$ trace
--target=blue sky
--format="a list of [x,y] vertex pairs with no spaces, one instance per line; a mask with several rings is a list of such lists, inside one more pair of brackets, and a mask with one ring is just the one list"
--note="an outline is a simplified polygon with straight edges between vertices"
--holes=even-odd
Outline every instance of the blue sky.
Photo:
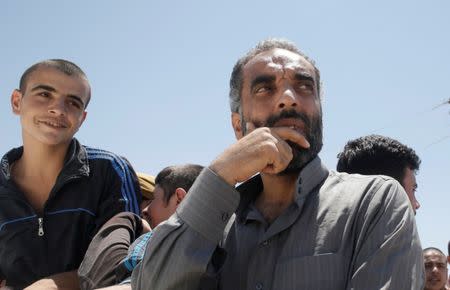
[[93,93],[87,119],[77,136],[82,143],[110,150],[127,157],[137,170],[155,174],[165,166],[188,162],[206,165],[234,141],[228,104],[228,80],[234,61],[260,40],[270,37],[289,38],[315,60],[321,72],[324,86],[324,147],[320,155],[329,168],[335,169],[337,154],[349,139],[372,133],[383,134],[397,139],[415,149],[423,161],[417,177],[419,185],[417,196],[421,204],[416,217],[423,247],[435,246],[445,250],[450,237],[447,224],[450,220],[450,193],[447,183],[450,176],[450,105],[432,108],[450,98],[448,83],[450,74],[449,1],[285,1],[86,1],[39,1],[8,0],[0,2],[0,134],[0,151],[4,152],[21,144],[19,119],[11,113],[9,101],[11,91],[18,86],[20,75],[30,65],[46,58],[65,58],[79,64],[89,76]]

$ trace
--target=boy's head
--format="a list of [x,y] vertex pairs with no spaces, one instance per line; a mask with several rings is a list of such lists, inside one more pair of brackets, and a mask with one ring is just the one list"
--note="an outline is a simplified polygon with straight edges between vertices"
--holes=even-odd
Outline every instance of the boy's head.
[[194,164],[185,164],[187,165],[172,166],[166,167],[156,176],[155,183],[155,188],[153,194],[153,199],[149,205],[142,210],[142,215],[150,224],[153,229],[155,226],[169,218],[175,211],[177,207],[184,198],[186,194],[203,168],[203,166]]
[[90,100],[91,91],[89,83],[83,71],[77,65],[65,60],[56,59],[54,60],[46,60],[33,65],[25,71],[21,78],[19,88],[13,91],[11,98],[11,103],[13,112],[21,117],[22,132],[24,144],[29,140],[34,140],[44,144],[51,145],[67,144],[69,143],[84,121],[87,113],[85,110]]
[[45,60],[32,65],[27,69],[25,71],[21,76],[19,85],[19,89],[23,94],[25,91],[27,86],[27,82],[30,76],[41,68],[52,68],[57,70],[69,76],[77,77],[83,79],[87,82],[89,91],[87,97],[88,95],[87,101],[85,104],[85,109],[86,109],[91,97],[91,92],[88,80],[86,75],[82,69],[74,63],[63,59],[48,59],[50,60]]

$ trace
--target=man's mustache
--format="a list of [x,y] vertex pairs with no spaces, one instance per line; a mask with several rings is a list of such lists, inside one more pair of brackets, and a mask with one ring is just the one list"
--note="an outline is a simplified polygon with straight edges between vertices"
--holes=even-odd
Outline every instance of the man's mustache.
[[300,119],[305,125],[305,133],[310,131],[311,126],[311,122],[307,115],[306,114],[302,112],[298,112],[292,109],[290,110],[283,111],[277,115],[273,115],[268,118],[266,122],[266,126],[268,127],[272,127],[279,121],[283,119],[291,118],[294,119]]

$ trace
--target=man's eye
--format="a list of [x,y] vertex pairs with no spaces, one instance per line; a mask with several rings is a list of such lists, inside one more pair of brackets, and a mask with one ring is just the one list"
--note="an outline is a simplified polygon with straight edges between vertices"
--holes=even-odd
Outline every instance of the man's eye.
[[47,92],[42,92],[38,93],[39,96],[44,97],[46,98],[50,96],[51,95]]
[[257,88],[256,88],[255,92],[256,94],[260,94],[267,93],[271,91],[271,87],[267,86],[262,86]]
[[74,101],[69,101],[69,104],[74,107],[78,109],[82,108],[81,107],[81,106],[78,102]]
[[314,88],[312,84],[304,83],[299,83],[297,86],[297,88],[298,90],[311,92],[315,89]]

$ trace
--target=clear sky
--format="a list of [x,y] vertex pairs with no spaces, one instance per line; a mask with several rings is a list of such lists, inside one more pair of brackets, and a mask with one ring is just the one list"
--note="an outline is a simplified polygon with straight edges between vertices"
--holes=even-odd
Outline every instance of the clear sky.
[[320,155],[330,169],[335,169],[337,154],[349,139],[372,133],[393,137],[415,149],[423,161],[417,177],[419,185],[417,196],[421,204],[416,217],[423,247],[434,246],[445,250],[450,239],[450,191],[447,182],[450,178],[450,105],[435,106],[450,98],[450,4],[448,0],[432,1],[330,1],[263,1],[114,1],[110,0],[48,1],[5,0],[0,2],[0,152],[21,145],[20,120],[12,114],[10,107],[10,93],[16,86],[23,71],[34,62],[49,58],[65,58],[73,61],[84,69],[90,80],[93,93],[86,121],[77,136],[81,143],[110,150],[127,157],[137,170],[155,174],[165,166],[189,162],[207,165],[235,140],[230,123],[228,101],[228,79],[236,59],[261,40],[270,37],[289,38],[315,60],[321,72],[324,86],[324,147]]

